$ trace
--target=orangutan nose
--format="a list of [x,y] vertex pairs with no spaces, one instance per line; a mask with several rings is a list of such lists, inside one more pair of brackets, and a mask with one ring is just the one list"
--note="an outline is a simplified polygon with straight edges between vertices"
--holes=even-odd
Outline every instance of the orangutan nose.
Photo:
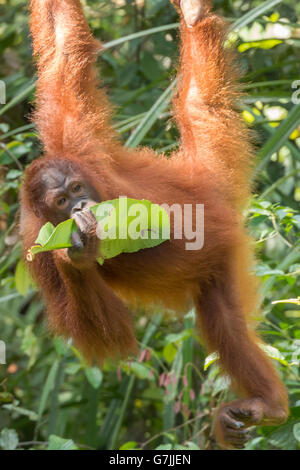
[[72,209],[72,215],[77,212],[79,212],[85,209],[87,204],[87,201],[86,200],[82,200],[78,202],[77,202],[75,206]]

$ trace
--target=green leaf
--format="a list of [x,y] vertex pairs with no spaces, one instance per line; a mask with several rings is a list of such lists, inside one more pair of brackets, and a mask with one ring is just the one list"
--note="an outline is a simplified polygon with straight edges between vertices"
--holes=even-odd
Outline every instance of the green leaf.
[[42,392],[39,408],[39,412],[38,413],[40,418],[42,416],[45,409],[48,398],[50,394],[50,393],[54,387],[56,377],[59,363],[57,359],[53,364],[50,370],[48,375]]
[[219,359],[219,355],[216,351],[205,358],[204,367],[205,372],[209,367]]
[[17,265],[15,273],[15,283],[16,289],[22,296],[26,296],[30,288],[33,284],[33,282],[30,274],[23,260],[20,260]]
[[127,366],[125,366],[128,372],[132,372],[134,375],[140,379],[144,380],[145,379],[153,381],[155,379],[154,378],[151,374],[151,373],[150,369],[146,366],[137,362],[132,362],[129,367]]
[[65,341],[66,340],[62,337],[59,336],[54,339],[54,344],[57,354],[58,354],[63,357],[64,356],[66,356],[69,350],[69,344]]
[[[277,361],[286,366],[288,366],[288,363],[278,349],[272,346],[265,344],[259,344],[260,348],[271,358]],[[207,370],[211,365],[217,361],[220,357],[218,352],[215,352],[206,357],[204,365],[204,370]]]
[[300,422],[298,423],[296,423],[293,427],[293,434],[295,438],[299,443],[300,441]]
[[88,381],[94,389],[98,389],[99,388],[101,384],[103,379],[103,375],[101,371],[98,367],[91,367],[93,368],[89,368],[85,369],[85,374]]
[[282,43],[283,41],[279,39],[266,39],[264,40],[247,42],[243,43],[238,46],[238,50],[241,52],[244,52],[248,50],[253,48],[258,49],[270,49]]
[[55,227],[49,222],[43,226],[35,242],[40,245],[33,246],[29,251],[29,255],[26,256],[29,261],[38,253],[50,251],[64,248],[68,248],[72,246],[71,241],[70,242],[72,231],[76,230],[75,229],[75,223],[73,219],[70,219],[63,222]]
[[180,343],[191,337],[193,333],[193,329],[185,329],[181,332],[176,334],[168,334],[165,339],[166,344],[171,343]]
[[52,434],[49,438],[49,442],[46,450],[64,450],[62,451],[71,450],[78,450],[78,447],[75,445],[73,440],[65,439],[62,438],[58,436]]
[[271,358],[277,361],[286,366],[288,366],[288,363],[278,349],[270,345],[266,344],[259,344],[259,345],[264,352]]
[[288,422],[288,423],[281,426],[275,430],[268,436],[268,440],[272,445],[281,449],[288,450],[296,450],[297,446],[297,441],[294,435],[293,430],[294,426],[292,422]]
[[36,360],[39,352],[39,349],[38,340],[33,330],[34,325],[28,325],[25,329],[23,335],[21,347],[21,349],[29,358],[29,362],[27,368],[29,369],[32,367]]
[[67,365],[65,370],[66,374],[71,375],[75,375],[81,370],[82,366],[80,363],[71,363]]
[[169,364],[174,360],[177,353],[177,348],[171,343],[169,343],[164,347],[163,352],[163,356]]
[[6,175],[6,179],[9,180],[13,180],[20,177],[22,175],[22,171],[13,169],[14,170],[10,170]]
[[255,271],[257,276],[263,277],[264,276],[270,276],[272,275],[277,276],[284,275],[284,273],[282,270],[276,269],[272,269],[269,267],[265,265],[258,265]]
[[18,435],[14,429],[8,429],[6,428],[1,431],[0,436],[0,447],[4,450],[14,450],[17,448],[19,441]]
[[173,448],[172,444],[164,444],[160,445],[158,447],[157,446],[155,450],[172,450]]
[[137,445],[138,446],[137,442],[133,441],[130,441],[124,444],[120,447],[120,450],[129,450],[136,449]]
[[50,238],[55,229],[54,225],[48,221],[41,229],[38,236],[38,238],[34,242],[43,246],[46,245],[47,242]]
[[185,448],[189,450],[201,450],[199,446],[194,443],[195,442],[188,441],[187,443],[186,441],[186,446]]

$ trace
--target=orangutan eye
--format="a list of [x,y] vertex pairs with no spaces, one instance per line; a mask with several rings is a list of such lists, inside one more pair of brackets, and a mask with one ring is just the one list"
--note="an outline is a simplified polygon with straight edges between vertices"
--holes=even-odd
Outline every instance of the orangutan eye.
[[60,197],[56,202],[57,206],[61,208],[66,205],[67,201],[67,198],[65,197]]
[[79,191],[83,188],[82,187],[80,183],[76,183],[72,188],[72,191],[75,193],[81,192]]

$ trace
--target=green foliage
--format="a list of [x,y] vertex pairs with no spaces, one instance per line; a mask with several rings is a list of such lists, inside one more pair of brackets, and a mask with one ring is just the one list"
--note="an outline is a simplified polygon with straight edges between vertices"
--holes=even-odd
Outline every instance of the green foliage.
[[51,435],[49,438],[49,442],[47,447],[46,450],[64,450],[62,451],[71,450],[76,450],[78,449],[72,440],[64,439],[60,437],[55,435]]
[[19,441],[18,436],[15,430],[11,429],[9,429],[3,428],[0,434],[0,447],[4,450],[15,450],[17,447]]
[[[43,305],[32,284],[28,284],[20,259],[20,244],[18,234],[18,192],[24,168],[41,153],[35,129],[28,119],[34,94],[34,70],[28,34],[27,0],[1,0],[0,5],[0,79],[6,83],[7,103],[0,106],[0,340],[5,341],[7,365],[0,365],[0,449],[29,448],[39,449],[112,448],[135,449],[213,449],[217,447],[211,437],[212,409],[233,395],[228,390],[228,381],[220,373],[217,361],[208,359],[204,370],[206,354],[194,327],[193,311],[181,320],[171,317],[162,319],[159,311],[149,319],[142,310],[135,326],[140,343],[140,357],[117,364],[106,362],[101,369],[88,365],[73,345],[49,337],[42,319]],[[239,105],[245,122],[254,132],[257,149],[255,194],[247,215],[249,227],[255,238],[258,251],[256,272],[262,282],[262,313],[258,330],[272,350],[276,365],[289,391],[291,408],[290,421],[279,427],[261,427],[254,432],[247,449],[299,449],[300,399],[300,335],[299,284],[300,262],[299,240],[300,232],[300,149],[299,86],[300,4],[292,0],[246,0],[214,0],[215,7],[233,22],[230,41],[238,50],[244,74],[241,84],[246,93]],[[170,102],[178,53],[178,18],[169,0],[125,1],[84,0],[85,10],[94,34],[104,42],[104,52],[99,62],[104,83],[115,106],[114,124],[127,146],[148,145],[167,155],[178,145],[178,131],[171,118]]]

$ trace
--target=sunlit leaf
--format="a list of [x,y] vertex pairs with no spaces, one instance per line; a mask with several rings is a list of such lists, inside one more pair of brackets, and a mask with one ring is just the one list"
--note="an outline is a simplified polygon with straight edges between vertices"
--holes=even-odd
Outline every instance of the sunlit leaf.
[[49,440],[49,442],[46,450],[59,450],[63,451],[70,450],[76,450],[78,449],[74,443],[73,440],[68,439],[64,439],[58,436],[54,435],[50,435]]
[[216,351],[205,358],[204,366],[204,370],[206,370],[214,363],[219,359],[219,355]]
[[[277,361],[286,366],[288,366],[288,363],[278,349],[270,345],[263,344],[259,344],[259,345],[264,352],[271,358]],[[214,363],[220,359],[220,357],[219,353],[215,352],[206,357],[204,364],[204,370],[206,370]]]
[[244,52],[248,50],[253,48],[258,49],[270,49],[282,43],[284,41],[277,39],[265,39],[267,40],[255,41],[247,42],[243,43],[238,46],[238,50],[241,52]]
[[14,450],[17,448],[19,441],[18,435],[14,429],[5,429],[7,428],[3,429],[2,430],[0,434],[0,447],[4,450]]
[[85,370],[85,374],[88,381],[92,386],[94,389],[98,389],[99,388],[101,384],[103,379],[103,375],[101,371],[98,367],[93,367],[89,368],[86,368]]
[[28,292],[33,283],[31,276],[23,260],[21,259],[18,263],[16,268],[15,275],[15,280],[16,290],[23,296],[25,296]]

